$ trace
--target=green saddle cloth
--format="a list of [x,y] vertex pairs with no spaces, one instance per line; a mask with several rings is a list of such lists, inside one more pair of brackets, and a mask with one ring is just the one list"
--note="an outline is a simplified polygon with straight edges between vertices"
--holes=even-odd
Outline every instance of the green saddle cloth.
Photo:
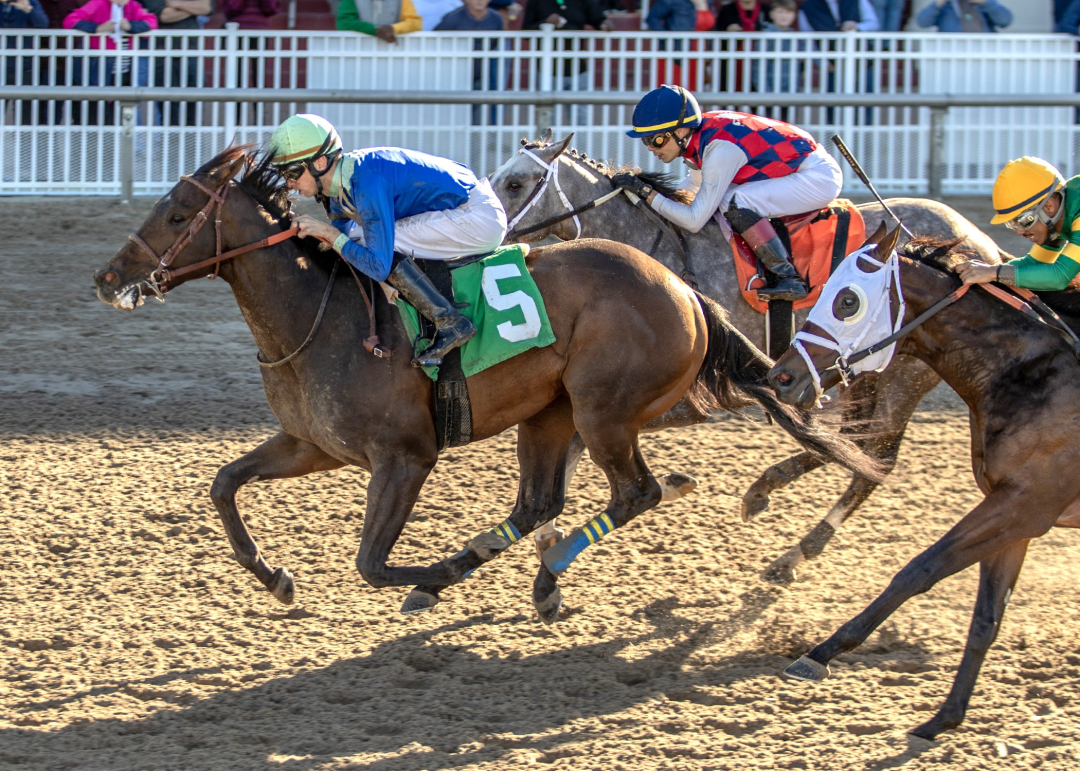
[[[477,261],[452,269],[453,301],[458,304],[468,303],[460,312],[477,327],[477,332],[461,349],[461,364],[465,376],[469,377],[525,351],[551,345],[555,340],[542,297],[525,264],[525,258],[529,251],[528,244],[515,244],[502,247]],[[428,340],[419,339],[420,325],[418,311],[398,296],[397,305],[415,351],[427,346]],[[438,367],[424,367],[425,371],[433,381],[438,379]]]

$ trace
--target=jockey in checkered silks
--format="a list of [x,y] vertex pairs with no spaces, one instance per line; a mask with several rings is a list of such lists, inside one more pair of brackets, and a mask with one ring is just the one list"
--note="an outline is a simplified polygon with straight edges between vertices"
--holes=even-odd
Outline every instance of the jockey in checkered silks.
[[423,366],[438,366],[449,351],[467,342],[475,333],[475,327],[440,293],[412,259],[442,260],[490,253],[502,243],[508,226],[505,211],[486,179],[478,179],[467,167],[447,159],[397,147],[376,147],[343,154],[341,141],[334,127],[319,115],[303,114],[290,117],[276,129],[270,141],[270,158],[284,178],[290,190],[321,200],[332,218],[332,224],[306,214],[295,218],[301,235],[325,239],[352,266],[375,280],[387,283],[435,325],[436,333],[430,346],[418,354],[414,363]]
[[798,300],[807,297],[808,288],[791,263],[786,229],[778,218],[815,211],[828,205],[842,188],[842,171],[834,159],[804,130],[785,122],[734,111],[703,112],[694,96],[680,86],[665,85],[645,95],[634,110],[629,136],[641,138],[651,153],[665,164],[682,157],[690,170],[679,189],[695,194],[692,204],[683,204],[662,196],[632,173],[615,174],[612,182],[641,196],[653,209],[678,226],[696,233],[720,210],[734,231],[743,237],[763,266],[778,278],[775,285],[756,291],[761,300]]

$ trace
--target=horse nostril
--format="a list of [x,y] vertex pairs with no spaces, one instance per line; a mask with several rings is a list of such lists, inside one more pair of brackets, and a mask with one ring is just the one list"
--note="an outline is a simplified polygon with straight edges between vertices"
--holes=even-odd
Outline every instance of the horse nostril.
[[790,385],[793,380],[793,376],[788,373],[779,373],[775,378],[776,382],[781,385],[784,386]]
[[108,285],[115,284],[118,280],[118,276],[113,270],[108,270],[99,274],[95,277],[99,285]]

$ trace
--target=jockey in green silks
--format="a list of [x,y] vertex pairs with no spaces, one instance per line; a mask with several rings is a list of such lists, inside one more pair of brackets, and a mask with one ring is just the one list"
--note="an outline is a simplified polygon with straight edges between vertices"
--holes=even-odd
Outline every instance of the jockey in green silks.
[[999,174],[993,188],[992,197],[995,214],[990,224],[1003,224],[1034,244],[1027,255],[999,266],[970,261],[959,266],[958,273],[965,284],[994,282],[1034,290],[1060,290],[1065,288],[1080,271],[1080,175],[1066,181],[1055,167],[1042,159],[1026,156],[1009,162]]

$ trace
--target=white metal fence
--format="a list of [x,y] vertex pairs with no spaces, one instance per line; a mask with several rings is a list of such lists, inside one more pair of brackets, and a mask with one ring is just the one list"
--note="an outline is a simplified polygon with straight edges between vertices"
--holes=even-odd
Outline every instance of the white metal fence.
[[[110,102],[49,100],[48,90],[59,87],[246,89],[251,97],[241,102],[142,102],[134,114],[135,194],[159,194],[233,140],[263,142],[281,119],[301,109],[323,114],[337,126],[347,146],[400,145],[450,157],[487,174],[512,154],[521,136],[535,136],[537,124],[550,124],[557,137],[574,131],[574,145],[594,156],[656,168],[641,144],[624,137],[632,108],[627,105],[565,105],[554,108],[500,103],[500,95],[541,95],[555,91],[640,95],[662,82],[678,82],[703,96],[704,108],[734,107],[767,113],[802,125],[821,139],[840,132],[883,191],[924,193],[928,181],[930,110],[923,107],[821,107],[828,94],[881,95],[883,101],[900,94],[997,94],[1005,106],[1011,94],[1075,94],[1078,62],[1075,39],[1064,35],[977,35],[899,34],[779,35],[519,32],[509,33],[418,33],[401,37],[395,46],[355,33],[227,30],[153,34],[135,39],[134,51],[106,51],[104,38],[66,31],[4,31],[5,85],[32,87],[25,98],[0,100],[0,194],[120,194],[122,111]],[[1041,155],[1069,174],[1080,172],[1080,139],[1073,107],[1012,107],[951,108],[945,120],[943,192],[986,192],[1003,161],[1024,154]],[[490,95],[490,105],[314,103],[303,97],[308,89],[363,89],[395,95],[416,91]],[[816,106],[759,108],[754,101],[768,95],[804,96]],[[294,89],[297,101],[285,103],[258,99],[265,89]],[[708,93],[733,93],[731,104],[710,104]]]

